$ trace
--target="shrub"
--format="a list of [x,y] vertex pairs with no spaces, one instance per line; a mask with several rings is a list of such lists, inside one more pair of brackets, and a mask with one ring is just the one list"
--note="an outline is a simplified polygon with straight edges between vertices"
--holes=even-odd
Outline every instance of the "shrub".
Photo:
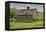
[[14,18],[10,18],[10,22],[15,22],[17,20]]

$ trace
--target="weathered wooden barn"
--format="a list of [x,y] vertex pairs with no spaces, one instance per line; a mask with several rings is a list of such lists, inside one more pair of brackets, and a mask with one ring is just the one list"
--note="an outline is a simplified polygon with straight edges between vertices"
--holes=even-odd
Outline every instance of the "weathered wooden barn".
[[31,7],[27,7],[27,9],[22,9],[15,14],[17,14],[16,19],[19,20],[28,20],[37,19],[37,9],[36,8],[32,9],[29,8]]

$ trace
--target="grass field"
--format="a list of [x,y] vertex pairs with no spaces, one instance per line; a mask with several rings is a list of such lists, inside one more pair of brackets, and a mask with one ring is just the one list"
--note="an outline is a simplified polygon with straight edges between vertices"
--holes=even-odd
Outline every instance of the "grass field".
[[11,24],[10,22],[10,29],[14,29],[23,28],[32,28],[39,27],[43,27],[43,21],[42,20],[38,20],[32,23],[20,22],[14,22],[14,20]]

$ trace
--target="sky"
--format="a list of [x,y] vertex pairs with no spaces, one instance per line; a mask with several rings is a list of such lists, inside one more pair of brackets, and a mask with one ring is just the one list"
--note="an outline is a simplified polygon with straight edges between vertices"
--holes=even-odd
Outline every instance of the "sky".
[[43,5],[35,4],[29,4],[17,3],[10,3],[10,8],[22,9],[27,9],[27,7],[30,7],[30,9],[36,8],[38,10],[36,11],[43,12]]

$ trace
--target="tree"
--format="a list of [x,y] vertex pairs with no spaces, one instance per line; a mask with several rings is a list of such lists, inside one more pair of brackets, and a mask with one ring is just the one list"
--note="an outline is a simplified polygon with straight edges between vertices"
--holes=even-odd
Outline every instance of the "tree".
[[10,17],[12,18],[16,16],[16,9],[14,8],[10,8]]

